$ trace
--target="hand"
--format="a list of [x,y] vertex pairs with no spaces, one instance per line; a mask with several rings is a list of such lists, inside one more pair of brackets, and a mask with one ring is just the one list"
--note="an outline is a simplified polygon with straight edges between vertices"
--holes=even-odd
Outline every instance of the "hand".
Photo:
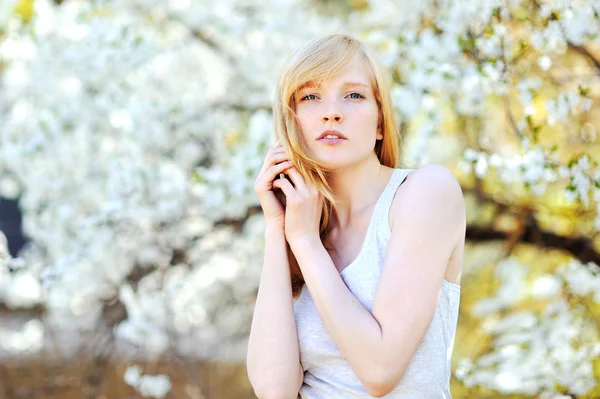
[[272,224],[279,225],[283,227],[285,219],[285,210],[283,205],[276,195],[273,189],[276,176],[292,166],[291,160],[290,162],[286,154],[278,139],[276,144],[268,152],[260,172],[255,181],[255,192],[257,193],[263,212],[267,224]]
[[285,218],[284,232],[287,240],[290,246],[301,241],[320,240],[319,234],[320,220],[324,202],[322,194],[313,186],[306,182],[298,170],[292,166],[286,170],[286,174],[291,177],[292,183],[286,179],[279,179],[273,182],[273,187],[281,189],[285,195],[286,199]]

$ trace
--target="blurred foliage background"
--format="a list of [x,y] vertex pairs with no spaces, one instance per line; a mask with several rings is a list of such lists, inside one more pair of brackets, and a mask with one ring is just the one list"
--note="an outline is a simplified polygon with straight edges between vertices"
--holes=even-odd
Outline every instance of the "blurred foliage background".
[[345,31],[373,46],[393,80],[392,92],[402,128],[402,168],[437,163],[449,167],[460,181],[467,205],[468,226],[458,330],[454,347],[451,385],[454,398],[600,398],[600,225],[599,112],[600,78],[600,6],[596,1],[571,0],[425,0],[418,3],[381,0],[246,0],[196,1],[114,0],[94,1],[2,0],[0,7],[0,323],[0,398],[253,398],[243,361],[261,267],[264,224],[252,183],[273,141],[271,106],[278,70],[291,50],[314,36]]

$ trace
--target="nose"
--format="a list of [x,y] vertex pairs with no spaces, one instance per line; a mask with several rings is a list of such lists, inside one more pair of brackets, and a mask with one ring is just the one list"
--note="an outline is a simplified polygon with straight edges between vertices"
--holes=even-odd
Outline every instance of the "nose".
[[322,117],[322,121],[325,123],[334,121],[340,123],[343,121],[343,116],[342,114],[334,104],[330,104],[329,108],[323,113]]

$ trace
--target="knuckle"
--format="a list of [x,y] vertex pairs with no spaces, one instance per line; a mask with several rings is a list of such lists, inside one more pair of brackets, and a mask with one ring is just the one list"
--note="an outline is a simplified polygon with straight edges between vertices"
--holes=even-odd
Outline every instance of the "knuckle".
[[275,162],[280,160],[283,159],[282,154],[278,153],[275,153],[270,155],[269,159],[271,162]]
[[254,184],[254,188],[256,191],[260,191],[263,189],[264,185],[264,176],[261,176],[255,180]]

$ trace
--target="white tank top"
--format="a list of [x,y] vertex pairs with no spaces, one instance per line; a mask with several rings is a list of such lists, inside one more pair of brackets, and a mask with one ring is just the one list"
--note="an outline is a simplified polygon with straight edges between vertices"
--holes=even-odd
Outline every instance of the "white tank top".
[[[300,352],[300,359],[304,372],[304,380],[297,398],[304,399],[353,398],[371,398],[347,362],[343,357],[325,327],[305,283],[298,297],[294,299],[294,308]],[[443,279],[442,290],[433,319],[424,337],[416,351],[405,373],[393,391],[382,397],[400,399],[451,398],[450,385],[451,360],[457,323],[460,298],[460,286]],[[391,234],[388,217],[391,204],[397,189],[412,169],[395,169],[390,180],[375,205],[362,247],[356,259],[341,271],[340,275],[348,288],[370,313],[372,305]]]

